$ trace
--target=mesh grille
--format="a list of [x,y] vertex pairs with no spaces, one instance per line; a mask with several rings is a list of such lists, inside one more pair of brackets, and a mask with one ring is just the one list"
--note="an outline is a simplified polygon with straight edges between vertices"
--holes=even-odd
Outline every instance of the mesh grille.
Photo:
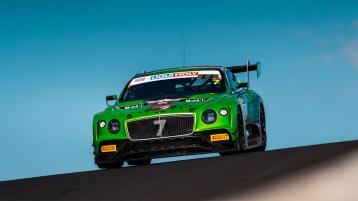
[[149,118],[131,121],[127,123],[127,128],[128,134],[131,140],[140,140],[161,138],[172,137],[190,134],[193,132],[194,120],[194,115],[165,115]]

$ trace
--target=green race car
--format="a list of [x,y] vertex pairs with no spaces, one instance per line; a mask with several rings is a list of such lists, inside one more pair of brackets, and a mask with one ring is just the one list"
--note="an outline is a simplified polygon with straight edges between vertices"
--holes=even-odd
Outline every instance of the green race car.
[[[149,165],[152,158],[215,152],[225,155],[236,153],[248,150],[264,151],[266,147],[266,135],[265,112],[262,98],[255,92],[249,88],[249,71],[257,71],[257,78],[260,74],[260,64],[246,64],[248,65],[227,67],[215,66],[203,66],[174,68],[137,74],[128,82],[119,97],[113,95],[106,98],[108,107],[102,112],[95,114],[93,120],[93,142],[95,162],[99,168],[110,168],[121,167],[125,161],[130,165]],[[237,75],[241,73],[247,73],[247,82],[240,82]]]

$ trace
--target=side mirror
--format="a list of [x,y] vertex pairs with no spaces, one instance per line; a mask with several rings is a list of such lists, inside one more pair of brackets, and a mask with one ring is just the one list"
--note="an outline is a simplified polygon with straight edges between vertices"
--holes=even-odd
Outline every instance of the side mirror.
[[249,86],[248,85],[248,83],[247,82],[244,82],[240,83],[236,83],[236,88],[239,88],[237,89],[242,88]]
[[118,99],[117,95],[109,95],[111,96],[106,96],[106,102],[107,106],[113,106],[108,103],[111,101],[116,101]]

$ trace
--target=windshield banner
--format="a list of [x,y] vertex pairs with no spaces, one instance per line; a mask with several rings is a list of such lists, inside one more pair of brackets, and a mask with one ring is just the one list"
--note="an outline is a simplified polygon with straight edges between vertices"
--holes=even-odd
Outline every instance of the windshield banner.
[[208,76],[214,75],[217,77],[215,78],[221,80],[221,75],[219,71],[215,70],[208,70],[206,71],[197,71],[177,72],[160,74],[153,75],[136,78],[131,81],[129,85],[130,86],[141,84],[149,82],[164,80],[174,79],[185,78],[194,78],[204,76],[210,75]]

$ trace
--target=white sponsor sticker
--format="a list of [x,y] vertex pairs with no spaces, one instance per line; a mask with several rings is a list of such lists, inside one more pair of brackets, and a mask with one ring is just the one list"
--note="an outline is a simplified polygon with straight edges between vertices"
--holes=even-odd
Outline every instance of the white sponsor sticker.
[[150,82],[162,80],[176,79],[185,78],[193,78],[198,77],[202,75],[216,75],[217,77],[217,79],[221,79],[221,75],[219,71],[215,70],[208,70],[204,71],[192,71],[180,72],[176,72],[168,73],[158,74],[147,76],[135,78],[130,82],[129,86]]

